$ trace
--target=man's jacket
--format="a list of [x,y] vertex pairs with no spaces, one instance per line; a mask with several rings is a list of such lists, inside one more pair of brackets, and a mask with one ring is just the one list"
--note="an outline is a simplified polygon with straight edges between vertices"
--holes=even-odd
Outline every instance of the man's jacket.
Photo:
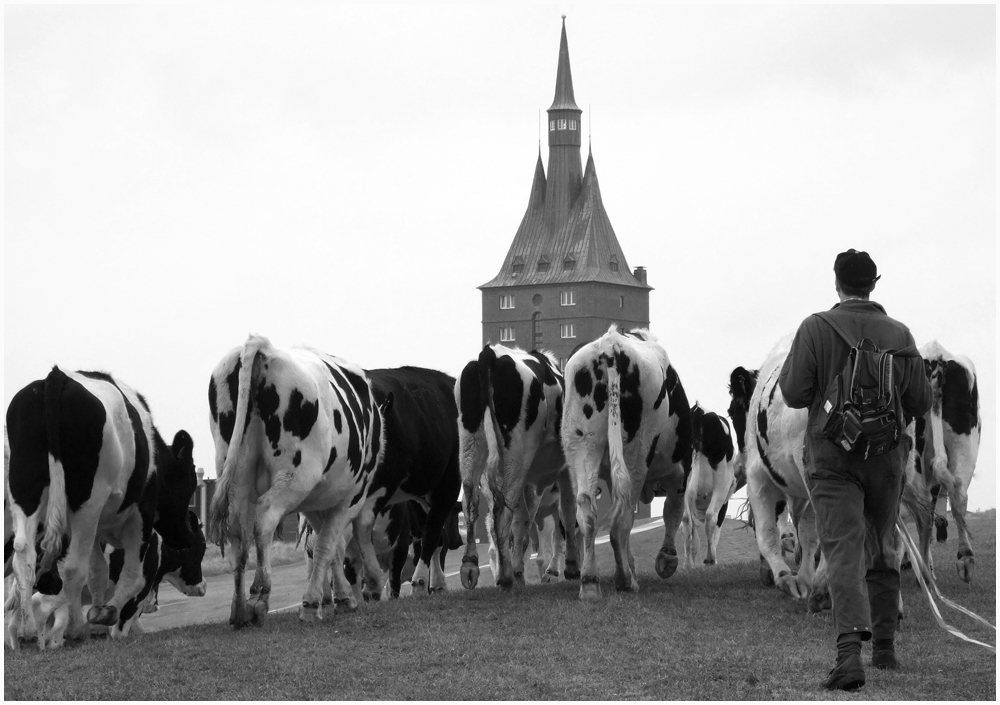
[[[809,426],[816,425],[825,390],[846,364],[850,348],[843,338],[826,322],[814,313],[802,322],[796,334],[780,374],[778,382],[787,405],[792,408],[809,408]],[[905,325],[888,316],[882,306],[872,301],[852,299],[838,304],[825,315],[834,317],[855,343],[864,338],[872,340],[879,349],[898,351],[915,344],[912,335]],[[932,392],[924,371],[923,361],[918,354],[908,358],[894,356],[894,376],[897,393],[901,394],[901,401],[904,412],[913,417],[921,416],[929,410],[932,402]]]

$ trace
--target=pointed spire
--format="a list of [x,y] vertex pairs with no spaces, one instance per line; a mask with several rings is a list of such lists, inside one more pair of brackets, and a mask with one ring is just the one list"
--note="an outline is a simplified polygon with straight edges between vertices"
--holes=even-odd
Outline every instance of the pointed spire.
[[546,179],[541,154],[540,146],[528,204],[528,213],[541,208],[544,206],[546,190]]
[[601,201],[599,185],[594,161],[592,153],[592,149],[589,149],[587,162],[585,166],[581,190],[585,198],[585,202],[592,201],[596,198],[596,203]]
[[569,109],[580,110],[575,102],[571,72],[565,23],[565,15],[563,15],[561,38],[560,43],[556,86],[554,100],[552,106],[547,110],[562,109]]

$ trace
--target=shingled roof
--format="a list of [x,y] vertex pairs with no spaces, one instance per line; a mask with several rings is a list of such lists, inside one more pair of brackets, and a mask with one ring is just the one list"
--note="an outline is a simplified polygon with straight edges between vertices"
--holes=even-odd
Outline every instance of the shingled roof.
[[527,209],[499,273],[479,289],[498,287],[583,282],[601,282],[644,289],[652,289],[633,275],[612,227],[602,201],[592,151],[588,157],[581,188],[565,216],[551,231],[545,223],[545,177],[540,154],[537,161]]

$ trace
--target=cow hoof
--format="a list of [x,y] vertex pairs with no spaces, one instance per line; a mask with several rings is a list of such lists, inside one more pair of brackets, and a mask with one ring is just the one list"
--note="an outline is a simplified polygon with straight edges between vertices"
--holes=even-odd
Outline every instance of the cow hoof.
[[798,576],[785,571],[781,571],[776,580],[777,587],[783,592],[794,599],[799,600],[808,599],[809,588]]
[[661,579],[666,579],[672,576],[676,571],[678,567],[678,560],[676,552],[670,553],[665,549],[661,549],[658,553],[655,562],[655,570]]
[[580,601],[591,602],[600,601],[602,596],[598,579],[594,577],[581,578],[581,584],[579,596]]
[[829,591],[825,589],[815,589],[810,592],[807,602],[807,611],[811,614],[833,609],[832,608],[832,600]]
[[967,583],[971,583],[974,573],[975,560],[971,554],[960,559],[957,564],[957,571],[960,579]]
[[707,558],[703,561],[704,565],[714,565],[716,564],[716,560]]
[[334,598],[334,612],[337,614],[345,614],[353,612],[357,609],[357,603],[349,597],[347,598]]
[[460,570],[460,576],[464,588],[468,589],[472,589],[476,587],[478,583],[480,572],[476,558],[474,556],[472,561],[466,561],[471,557],[467,556],[463,558],[463,563]]
[[252,608],[251,614],[249,615],[251,624],[255,626],[263,626],[263,624],[269,611],[269,605],[267,600],[260,600],[252,605],[247,605]]
[[314,623],[319,621],[320,617],[319,613],[320,607],[319,603],[309,603],[303,602],[299,612],[299,620],[308,623]]
[[88,623],[105,626],[114,626],[117,620],[117,610],[114,606],[92,606],[88,611]]
[[558,571],[551,570],[547,570],[541,577],[541,583],[546,584],[558,581],[559,575]]

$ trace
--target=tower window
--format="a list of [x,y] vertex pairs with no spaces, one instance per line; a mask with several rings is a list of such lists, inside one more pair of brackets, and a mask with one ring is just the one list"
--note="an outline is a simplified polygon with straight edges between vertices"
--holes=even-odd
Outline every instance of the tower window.
[[571,306],[575,305],[575,292],[571,291],[564,291],[560,293],[560,306]]
[[619,297],[619,307],[622,308],[624,307],[624,297],[623,295]]
[[533,347],[536,349],[542,345],[542,328],[541,313],[535,313],[532,318],[533,326]]
[[511,342],[515,341],[515,335],[513,327],[505,327],[500,329],[500,342]]
[[578,121],[570,119],[568,123],[569,125],[569,129],[572,130],[576,130],[577,128],[577,122]]
[[505,295],[500,295],[500,309],[515,309],[515,299],[513,294],[509,294]]
[[567,129],[567,123],[566,119],[560,119],[557,121],[558,125],[558,130],[563,130]]
[[563,339],[570,339],[576,337],[575,330],[575,324],[560,324],[560,337]]
[[549,127],[550,131],[555,131],[556,127],[556,125],[555,120],[550,120],[549,123]]

